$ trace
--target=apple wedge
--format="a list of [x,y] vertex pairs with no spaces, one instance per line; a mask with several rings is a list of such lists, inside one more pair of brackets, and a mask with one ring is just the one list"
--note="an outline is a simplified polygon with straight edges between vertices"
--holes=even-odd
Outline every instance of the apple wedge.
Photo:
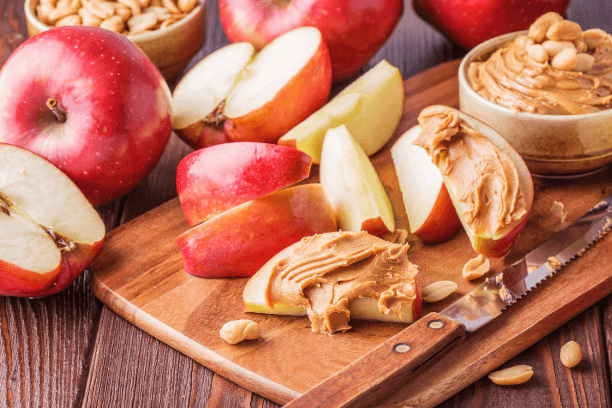
[[344,124],[338,127],[329,129],[326,134],[321,152],[320,181],[331,204],[334,209],[338,226],[342,231],[359,231],[363,230],[380,237],[395,230],[395,225],[393,213],[390,201],[374,167],[368,157],[358,143],[351,135]]
[[320,184],[309,184],[283,189],[242,204],[218,215],[196,226],[184,233],[176,239],[182,253],[185,271],[191,275],[210,278],[229,277],[246,277],[251,276],[272,257],[281,250],[307,236],[319,233],[337,230],[334,212]]
[[[243,291],[244,312],[299,316],[309,315],[313,321],[313,315],[319,315],[313,322],[313,330],[327,333],[344,329],[342,319],[334,314],[346,312],[343,305],[346,301],[350,318],[382,321],[411,323],[419,317],[422,306],[421,290],[416,279],[416,267],[408,262],[405,253],[406,247],[400,244],[393,244],[363,232],[348,232],[343,231],[317,235],[293,244],[270,259],[247,283]],[[394,300],[397,309],[393,311],[382,305],[381,292],[393,297],[400,293],[401,299]],[[316,326],[321,314],[329,314],[329,326],[321,328]],[[388,253],[393,253],[393,261],[388,265],[384,259]],[[342,327],[333,327],[340,321]]]
[[56,293],[68,287],[95,259],[101,251],[105,234],[105,226],[97,213],[76,185],[54,165],[36,154],[15,146],[0,143],[0,232],[0,295],[36,297]]
[[421,129],[418,125],[411,128],[400,137],[390,150],[408,218],[411,232],[426,244],[433,244],[445,241],[457,233],[461,228],[461,223],[455,209],[442,178],[440,171],[432,162],[425,149],[411,143],[420,135]]
[[274,143],[284,134],[326,103],[331,87],[331,66],[328,48],[319,30],[313,27],[303,27],[288,32],[278,37],[259,52],[249,43],[235,43],[222,48],[207,56],[190,70],[177,85],[173,94],[173,127],[177,134],[191,146],[197,148],[234,141],[253,141]]
[[419,116],[419,123],[422,130],[413,143],[426,149],[432,161],[440,170],[442,177],[460,220],[476,252],[491,258],[503,257],[507,253],[526,224],[533,203],[534,191],[531,175],[522,158],[498,132],[484,123],[455,109],[444,106],[435,105],[424,109]]
[[383,60],[351,84],[324,106],[281,137],[278,141],[279,144],[294,147],[310,155],[314,163],[320,164],[321,160],[320,156],[324,138],[328,129],[344,124],[352,135],[358,142],[368,156],[372,155],[382,148],[387,141],[392,137],[400,122],[403,113],[404,101],[404,90],[402,78],[399,70]]
[[217,214],[248,201],[275,191],[302,180],[309,176],[311,165],[311,158],[306,154],[296,149],[278,145],[254,142],[238,142],[208,147],[195,151],[183,158],[177,168],[177,189],[183,212],[191,227]]

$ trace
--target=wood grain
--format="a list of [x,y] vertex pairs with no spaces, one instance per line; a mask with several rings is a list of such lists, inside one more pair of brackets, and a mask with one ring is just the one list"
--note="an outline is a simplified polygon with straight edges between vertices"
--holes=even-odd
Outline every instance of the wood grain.
[[[354,330],[330,337],[311,333],[307,318],[248,315],[259,324],[265,334],[260,341],[228,347],[218,336],[219,327],[227,321],[246,317],[241,309],[241,293],[246,279],[198,279],[183,272],[181,256],[173,239],[188,228],[177,200],[177,198],[112,231],[108,236],[103,254],[93,266],[90,284],[97,296],[125,319],[240,385],[282,403],[327,378],[401,330],[402,324],[355,323]],[[444,356],[383,404],[414,404],[425,407],[441,402],[528,347],[556,328],[612,291],[610,240],[608,236],[559,274],[499,318],[476,333],[470,334],[452,355]],[[549,211],[554,200],[564,202],[570,221],[577,218],[612,191],[612,173],[608,169],[592,176],[563,182],[541,179],[535,179],[536,199],[529,222],[506,259],[492,261],[492,270],[499,271],[551,236],[561,220]],[[372,159],[392,203],[398,227],[407,227],[407,221],[388,148],[415,120],[418,111],[431,103],[456,104],[457,81],[455,76],[458,62],[453,60],[406,80],[406,113],[392,142]],[[459,286],[455,295],[433,305],[426,305],[424,313],[440,310],[477,285],[461,278],[461,267],[475,255],[465,233],[461,232],[448,242],[429,247],[410,236],[409,259],[420,267],[422,286],[437,280],[455,280]],[[422,87],[414,82],[430,84]],[[582,272],[589,269],[588,277]]]

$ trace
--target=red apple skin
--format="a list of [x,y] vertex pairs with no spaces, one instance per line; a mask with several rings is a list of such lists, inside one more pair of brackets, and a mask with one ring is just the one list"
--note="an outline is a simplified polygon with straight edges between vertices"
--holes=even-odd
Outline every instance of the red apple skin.
[[412,0],[412,5],[416,13],[427,22],[432,25],[451,40],[463,48],[470,49],[487,40],[503,34],[527,29],[540,15],[550,11],[563,15],[569,3],[569,0]]
[[461,222],[457,214],[447,189],[443,183],[440,192],[432,209],[426,220],[417,231],[413,232],[420,240],[427,244],[434,244],[443,242],[454,236],[462,227]]
[[183,257],[185,272],[195,276],[210,278],[249,277],[254,274],[271,258],[283,249],[305,237],[319,233],[336,231],[337,227],[333,210],[320,184],[307,184],[278,191],[256,199],[229,210],[187,231],[176,239]]
[[217,214],[248,201],[275,191],[309,177],[312,161],[310,156],[296,149],[272,144],[249,142],[238,142],[213,146],[193,152],[182,159],[177,168],[177,191],[184,214],[191,227]]
[[500,239],[499,240],[487,239],[480,239],[478,244],[474,246],[478,248],[478,252],[489,258],[500,258],[505,256],[510,250],[513,244],[516,240],[519,234],[526,225],[530,214],[530,210],[521,223],[517,225],[514,229]]
[[[71,178],[93,205],[101,205],[127,193],[148,175],[160,159],[171,132],[171,95],[163,78],[155,66],[137,47],[124,37],[107,30],[90,27],[61,27],[44,32],[29,39],[18,47],[9,58],[0,73],[0,129],[0,141],[19,146],[36,153],[53,163]],[[46,105],[49,98],[55,98],[59,107],[66,113],[66,121],[61,124]]]
[[392,232],[387,227],[381,217],[371,218],[366,220],[362,222],[361,229],[362,231],[366,231],[370,234],[382,238],[384,234],[388,234]]
[[275,38],[292,29],[303,26],[315,26],[321,31],[330,51],[334,83],[347,79],[354,75],[370,60],[391,34],[403,12],[403,0],[295,0],[279,1],[257,0],[219,0],[219,11],[221,23],[230,42],[248,41],[252,43],[256,48],[260,49]]

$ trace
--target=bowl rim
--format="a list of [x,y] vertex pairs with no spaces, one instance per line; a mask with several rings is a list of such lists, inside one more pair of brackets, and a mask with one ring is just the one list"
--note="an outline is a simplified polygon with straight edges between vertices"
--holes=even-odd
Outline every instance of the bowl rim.
[[492,109],[497,111],[501,114],[507,115],[512,114],[535,120],[546,121],[573,122],[577,120],[591,119],[596,119],[600,117],[606,118],[612,115],[612,108],[596,112],[581,114],[570,115],[548,114],[539,114],[519,111],[518,112],[489,100],[481,95],[473,89],[467,77],[467,70],[469,63],[475,61],[479,55],[486,51],[494,51],[502,45],[519,36],[528,34],[528,30],[507,33],[488,40],[478,45],[468,52],[462,60],[458,69],[459,91],[460,96],[462,91],[466,92],[473,99],[475,98],[479,103],[485,105],[488,109]]
[[[146,41],[158,39],[160,36],[177,31],[184,25],[188,24],[194,16],[198,15],[200,10],[206,7],[208,0],[198,0],[198,3],[190,13],[182,19],[173,24],[168,27],[150,32],[142,33],[134,35],[124,36],[126,38],[136,43],[142,41]],[[54,28],[45,24],[36,17],[32,10],[41,0],[25,0],[24,5],[26,19],[28,20],[41,32]]]

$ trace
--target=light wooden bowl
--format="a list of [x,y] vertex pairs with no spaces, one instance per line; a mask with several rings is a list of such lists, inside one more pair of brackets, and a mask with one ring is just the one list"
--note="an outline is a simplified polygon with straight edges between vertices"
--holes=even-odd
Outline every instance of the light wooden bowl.
[[536,175],[557,177],[586,174],[597,170],[612,163],[612,109],[596,113],[575,115],[546,115],[517,112],[490,101],[473,90],[467,77],[467,68],[471,62],[485,60],[496,50],[520,35],[524,35],[528,31],[522,31],[496,37],[477,46],[465,56],[459,68],[459,105],[461,110],[483,121],[498,131],[521,155],[532,173]]
[[[188,16],[166,28],[127,37],[145,53],[158,68],[165,78],[169,79],[180,73],[187,65],[192,58],[201,48],[205,42],[206,32],[206,0],[200,0],[199,4],[192,10]],[[28,33],[32,36],[52,28],[44,24],[36,18],[35,9],[40,0],[25,0],[25,11]]]

